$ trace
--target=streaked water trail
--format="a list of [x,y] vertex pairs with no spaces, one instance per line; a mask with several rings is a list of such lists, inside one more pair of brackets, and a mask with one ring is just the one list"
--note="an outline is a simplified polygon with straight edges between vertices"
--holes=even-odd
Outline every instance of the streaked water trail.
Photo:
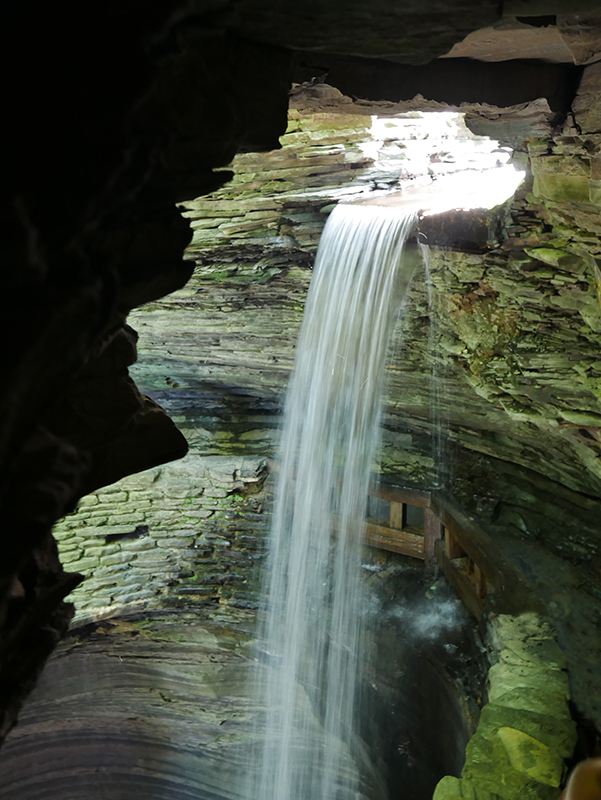
[[360,578],[362,538],[372,463],[380,441],[379,429],[387,347],[416,259],[403,259],[404,244],[415,223],[415,214],[404,209],[341,204],[334,209],[323,232],[307,299],[294,372],[287,395],[265,584],[261,647],[270,663],[263,671],[264,726],[261,731],[262,751],[256,762],[259,768],[249,791],[249,800],[353,800],[366,796],[360,775],[356,730],[357,692],[361,675],[363,598]]
[[430,366],[429,415],[431,433],[430,433],[433,470],[432,479],[432,487],[440,489],[444,487],[445,477],[449,473],[448,448],[446,435],[449,429],[448,408],[445,403],[445,388],[446,384],[443,368],[443,349],[440,342],[441,332],[439,309],[437,307],[438,298],[435,292],[430,265],[430,248],[426,245],[420,243],[419,248],[422,255],[428,299],[428,308],[430,323],[429,327],[427,360]]

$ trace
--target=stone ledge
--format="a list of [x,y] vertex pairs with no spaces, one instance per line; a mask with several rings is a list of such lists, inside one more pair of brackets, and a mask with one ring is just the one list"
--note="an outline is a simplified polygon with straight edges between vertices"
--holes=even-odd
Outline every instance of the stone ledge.
[[461,778],[446,776],[439,782],[432,800],[557,800],[564,775],[564,759],[571,757],[576,741],[576,728],[568,709],[569,689],[567,675],[563,670],[564,660],[550,624],[533,612],[516,616],[500,615],[490,619],[488,634],[494,664],[489,673],[489,702],[482,710],[478,728],[466,748],[466,761]]
[[[87,577],[70,598],[76,605],[76,621],[92,619],[98,614],[114,613],[131,604],[155,605],[163,603],[170,595],[185,596],[193,601],[209,592],[211,601],[235,605],[240,592],[240,603],[248,605],[247,591],[257,553],[261,548],[261,536],[248,536],[248,529],[264,528],[261,501],[266,473],[265,459],[245,456],[202,456],[192,453],[183,461],[135,475],[85,498],[80,509],[57,524],[54,533],[62,560]],[[175,486],[178,500],[172,511]],[[200,481],[206,485],[206,490],[198,490]],[[90,508],[102,513],[90,515]]]

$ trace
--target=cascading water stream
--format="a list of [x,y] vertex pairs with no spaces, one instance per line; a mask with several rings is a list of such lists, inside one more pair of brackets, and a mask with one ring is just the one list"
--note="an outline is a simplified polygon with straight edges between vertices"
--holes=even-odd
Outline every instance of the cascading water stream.
[[436,306],[437,301],[430,269],[430,248],[424,244],[419,245],[424,267],[428,304],[429,325],[428,346],[428,360],[430,364],[429,417],[432,426],[430,437],[432,446],[433,479],[432,484],[433,488],[439,489],[443,487],[445,480],[445,474],[448,470],[448,451],[445,435],[449,428],[448,415],[445,411],[443,405],[445,383],[442,367],[442,350],[440,344],[441,331],[438,310]]
[[294,372],[287,396],[264,596],[261,648],[269,664],[264,668],[262,701],[265,711],[261,753],[255,763],[258,768],[248,793],[251,800],[354,800],[364,796],[357,765],[361,760],[356,734],[357,690],[360,678],[363,603],[360,578],[362,538],[372,462],[379,443],[380,409],[387,345],[416,261],[403,265],[402,253],[416,216],[413,211],[373,206],[340,205],[334,209],[323,232],[306,305]]

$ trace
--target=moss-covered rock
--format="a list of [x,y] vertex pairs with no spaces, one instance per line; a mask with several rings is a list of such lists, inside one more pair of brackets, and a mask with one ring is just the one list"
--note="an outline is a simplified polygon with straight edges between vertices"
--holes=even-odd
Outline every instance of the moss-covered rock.
[[445,776],[437,785],[432,800],[464,800],[464,796],[462,792],[462,782],[460,779],[450,776]]
[[555,668],[552,662],[545,663],[542,658],[535,664],[515,665],[502,661],[492,666],[489,673],[490,690],[489,695],[490,700],[494,700],[498,696],[518,688],[534,688],[560,696],[567,700],[570,696],[569,685],[567,675],[563,670]]
[[521,731],[538,740],[547,746],[556,750],[562,758],[566,759],[571,756],[576,742],[576,726],[573,720],[565,714],[560,717],[556,715],[543,713],[542,709],[538,711],[531,711],[500,705],[491,699],[482,709],[479,725],[479,729],[484,734],[490,736],[503,727],[510,727]]
[[[501,798],[505,800],[557,800],[565,769],[563,760],[571,755],[576,742],[575,725],[571,719],[567,703],[569,696],[567,677],[559,668],[557,652],[549,644],[556,646],[553,630],[548,621],[533,613],[515,616],[498,615],[489,622],[489,641],[492,648],[491,656],[495,663],[489,673],[489,703],[483,707],[477,730],[466,747],[466,760],[461,779],[446,777],[437,787],[434,800]],[[520,652],[522,664],[517,665],[506,659],[505,654]],[[544,654],[549,654],[549,662],[544,662]]]
[[500,727],[497,732],[506,750],[511,764],[513,768],[540,783],[559,788],[564,772],[564,764],[563,760],[558,752],[519,730],[509,727]]

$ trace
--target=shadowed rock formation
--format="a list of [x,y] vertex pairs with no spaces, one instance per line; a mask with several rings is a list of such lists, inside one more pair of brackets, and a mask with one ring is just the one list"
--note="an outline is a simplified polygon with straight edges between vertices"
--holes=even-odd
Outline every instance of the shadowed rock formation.
[[[568,496],[586,522],[582,553],[554,527],[551,550],[584,561],[594,538],[587,527],[595,514],[598,489],[597,363],[589,352],[599,328],[592,281],[583,286],[581,262],[598,278],[598,166],[599,134],[598,15],[590,2],[506,2],[505,20],[543,15],[572,57],[572,63],[487,65],[465,59],[429,65],[472,32],[501,24],[498,4],[434,3],[324,3],[306,0],[286,9],[266,0],[191,0],[150,6],[139,1],[50,4],[34,0],[2,9],[2,48],[6,81],[5,178],[2,185],[3,311],[0,322],[4,350],[0,404],[0,549],[0,739],[9,730],[44,661],[68,627],[72,609],[62,602],[81,578],[62,569],[50,528],[88,491],[185,453],[188,443],[158,406],[135,388],[126,371],[135,359],[135,335],[125,322],[130,310],[183,287],[195,265],[182,257],[192,232],[175,205],[217,190],[232,176],[226,168],[236,154],[277,149],[286,127],[287,96],[293,74],[312,79],[331,71],[331,82],[352,93],[395,102],[419,90],[430,101],[522,104],[545,97],[548,102],[512,112],[522,127],[518,135],[508,124],[504,134],[513,143],[541,135],[530,147],[535,183],[514,213],[510,233],[520,243],[457,274],[444,264],[454,298],[448,351],[459,379],[454,399],[477,424],[475,438],[457,422],[453,432],[465,457],[456,494],[474,498],[495,523],[541,532],[534,520],[542,502],[533,490],[517,512],[500,481],[500,506],[470,484],[474,472],[501,475],[503,465],[519,464],[527,480],[535,459],[544,460],[558,448],[564,459],[560,468],[549,459],[530,481],[540,489],[540,475],[587,497]],[[520,344],[514,334],[513,277],[519,284],[516,303],[532,295],[528,275],[538,271],[555,319],[540,333],[561,349],[567,336],[578,339],[579,395],[586,399],[572,418],[566,413],[573,395],[561,396],[561,425],[533,428],[531,420],[512,441],[520,415],[549,408],[549,392],[507,386],[508,354]],[[300,292],[279,261],[263,264],[261,279],[282,275],[286,312],[300,310],[321,208],[288,206],[281,234],[289,237],[301,278]],[[408,403],[411,422],[388,425],[396,445],[409,435],[407,469],[421,477],[429,473],[423,440],[432,431],[419,403]],[[497,124],[496,110],[468,110],[472,130],[487,132]],[[210,301],[229,303],[236,293],[213,275]],[[275,362],[275,392],[283,384],[291,357],[291,344],[283,342],[285,366]],[[245,266],[260,262],[262,241],[242,254]],[[246,294],[263,310],[265,301],[252,276]],[[472,330],[481,317],[496,330],[492,348],[486,346],[491,331]],[[216,273],[220,258],[211,253],[202,266]],[[351,180],[368,164],[341,166]],[[584,578],[593,596],[597,580],[587,567]],[[571,112],[569,108],[583,64],[584,77]],[[498,272],[516,268],[516,275],[507,280]],[[550,133],[568,112],[568,125]],[[483,468],[474,452],[491,457]],[[565,227],[577,234],[564,243]],[[255,200],[249,213],[264,210]],[[332,163],[325,159],[323,182]],[[584,471],[569,462],[574,454]]]
[[2,212],[4,252],[2,334],[5,350],[0,401],[0,463],[4,489],[0,499],[3,557],[0,578],[0,631],[1,735],[13,725],[19,703],[66,626],[72,611],[60,602],[80,578],[63,574],[50,531],[53,523],[87,490],[187,452],[185,440],[158,406],[141,396],[127,376],[127,365],[135,361],[135,336],[123,325],[129,309],[181,287],[192,273],[181,257],[190,236],[189,227],[174,207],[176,202],[216,188],[228,178],[228,172],[215,174],[212,168],[226,164],[240,148],[274,148],[285,124],[290,55],[279,48],[243,41],[213,24],[211,9],[184,2],[151,8],[136,2],[50,5],[36,1],[3,9],[3,54],[8,85],[5,96],[9,123],[4,151],[8,170],[3,186]]

